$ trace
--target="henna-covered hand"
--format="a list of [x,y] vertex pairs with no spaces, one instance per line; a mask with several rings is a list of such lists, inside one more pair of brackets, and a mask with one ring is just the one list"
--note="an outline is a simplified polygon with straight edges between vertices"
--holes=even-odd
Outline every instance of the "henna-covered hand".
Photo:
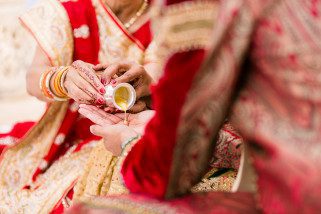
[[138,64],[134,62],[124,60],[120,62],[111,64],[110,65],[104,64],[100,64],[92,67],[96,71],[103,71],[102,75],[102,79],[108,84],[116,85],[120,83],[131,83],[136,91],[137,99],[150,95],[150,86],[152,83],[152,79],[143,66]]
[[85,62],[78,60],[74,62],[68,69],[64,83],[64,85],[68,92],[68,96],[73,99],[78,103],[93,104],[103,105],[105,102],[103,95],[105,91],[104,85],[101,83],[100,79],[96,74],[96,72],[92,69],[93,65]]
[[[142,112],[140,111],[146,110],[146,103],[144,99],[145,97],[150,95],[150,87],[152,83],[152,79],[143,66],[131,61],[124,60],[124,61],[119,62],[108,65],[106,64],[100,64],[92,67],[94,70],[101,73],[102,82],[106,84],[111,84],[115,86],[120,83],[131,83],[135,89],[137,101],[134,106],[130,110],[130,112],[135,113]],[[115,108],[107,106],[104,110],[111,113],[118,111]]]

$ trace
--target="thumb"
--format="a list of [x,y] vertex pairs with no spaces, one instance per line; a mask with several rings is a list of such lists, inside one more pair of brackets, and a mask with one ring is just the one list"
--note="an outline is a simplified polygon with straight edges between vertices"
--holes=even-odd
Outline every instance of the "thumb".
[[99,136],[104,137],[104,128],[102,126],[98,125],[93,125],[91,126],[90,127],[90,132],[95,135]]

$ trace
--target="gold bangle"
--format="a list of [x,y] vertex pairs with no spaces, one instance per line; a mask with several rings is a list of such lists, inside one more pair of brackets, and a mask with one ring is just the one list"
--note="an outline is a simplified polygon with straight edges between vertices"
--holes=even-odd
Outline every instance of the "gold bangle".
[[64,85],[64,83],[68,70],[70,67],[71,66],[67,66],[62,75],[61,74],[60,82],[60,86],[63,92],[68,96],[68,92]]
[[[58,75],[60,73],[58,72],[54,80],[53,81],[54,90],[51,89],[50,84],[52,78],[55,73],[57,72],[58,68],[53,68],[49,69],[42,74],[39,82],[41,91],[46,98],[52,99],[58,101],[66,101],[68,97],[67,98],[67,94],[60,91],[59,92],[60,80]],[[58,82],[58,86],[57,84]]]
[[48,70],[46,71],[41,75],[40,82],[40,87],[42,92],[44,96],[50,99],[53,99],[53,96],[51,92],[48,87],[49,85],[50,80],[52,75],[53,75],[54,71],[52,70]]
[[61,87],[60,83],[61,79],[61,78],[63,74],[66,70],[68,68],[64,67],[58,71],[54,80],[54,89],[56,93],[57,96],[61,98],[67,98],[67,95]]
[[[53,99],[56,101],[66,101],[68,99],[67,95],[59,90],[59,78],[61,71],[65,69],[64,67],[59,67],[62,68],[62,69],[57,72],[58,69],[60,68],[55,69],[55,73],[56,71],[57,73],[53,82],[54,84],[53,83],[55,93],[51,91],[53,96]],[[49,90],[51,89],[49,85]],[[58,82],[58,86],[57,84]]]

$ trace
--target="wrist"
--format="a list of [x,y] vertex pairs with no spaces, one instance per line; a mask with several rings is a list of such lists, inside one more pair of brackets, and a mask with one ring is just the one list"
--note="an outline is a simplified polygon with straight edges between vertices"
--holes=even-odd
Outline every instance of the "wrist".
[[135,132],[137,131],[129,127],[125,126],[121,134],[120,135],[120,141],[122,142],[121,146],[123,143],[124,142],[125,142],[129,140],[138,136],[139,136],[139,133]]
[[122,150],[124,150],[126,147],[127,146],[134,141],[140,137],[140,135],[136,135],[136,136],[130,138],[123,142],[121,145]]

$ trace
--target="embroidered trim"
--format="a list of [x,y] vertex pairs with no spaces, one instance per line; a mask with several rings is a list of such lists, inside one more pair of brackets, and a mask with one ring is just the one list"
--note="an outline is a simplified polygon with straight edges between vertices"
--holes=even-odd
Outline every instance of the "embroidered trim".
[[40,1],[38,5],[19,18],[25,26],[31,33],[35,38],[39,45],[47,55],[50,61],[53,66],[67,65],[71,64],[72,60],[73,50],[73,35],[68,16],[65,10],[59,1],[53,0],[43,0],[45,1]]
[[[7,187],[1,186],[0,199],[2,205],[1,209],[7,209],[15,213],[37,213],[41,212],[48,213],[53,209],[62,198],[65,198],[66,190],[72,186],[83,171],[83,166],[89,155],[92,148],[85,146],[82,150],[75,153],[71,153],[69,152],[57,161],[47,170],[45,174],[40,175],[31,189],[27,189],[21,190],[22,189],[14,190],[10,189]],[[67,200],[68,204],[71,205],[70,201]],[[93,143],[97,143],[97,141],[93,141]]]
[[90,30],[88,26],[89,25],[81,25],[79,28],[75,28],[73,32],[74,37],[77,38],[87,39],[90,35]]
[[92,3],[95,8],[97,16],[97,20],[99,29],[100,44],[99,59],[100,63],[114,63],[125,59],[129,60],[134,61],[142,65],[144,61],[144,49],[141,49],[140,45],[136,42],[129,38],[127,34],[121,29],[119,25],[117,25],[116,21],[113,17],[108,9],[104,7],[100,0],[92,0]]
[[161,59],[163,63],[172,53],[177,52],[189,51],[194,49],[205,48],[209,46],[214,24],[216,21],[218,15],[217,2],[213,1],[193,1],[188,2],[184,2],[168,6],[162,11],[162,15],[159,17],[155,17],[153,21],[153,30],[155,33],[155,40],[159,49],[158,51],[160,60]]
[[127,29],[114,14],[109,7],[105,6],[107,5],[103,3],[102,0],[97,0],[99,1],[101,6],[105,11],[105,12],[113,22],[114,26],[115,24],[117,28],[122,31],[125,36],[126,34],[126,38],[130,40],[134,43],[143,51],[145,50],[144,46],[141,44],[139,40],[138,40],[134,37],[132,35]]
[[136,136],[131,138],[121,144],[121,148],[124,149],[125,149],[125,147],[133,141],[141,137],[138,135]]
[[44,170],[48,167],[48,163],[44,158],[39,165],[39,169]]
[[58,146],[62,144],[64,142],[65,138],[65,134],[61,133],[57,135],[55,139],[54,144],[58,145]]
[[0,138],[0,145],[11,146],[13,146],[18,140],[18,139],[13,137],[7,136],[8,137]]
[[94,196],[103,196],[107,194],[109,190],[110,185],[112,181],[112,177],[117,159],[113,154],[106,149],[102,139],[91,152],[84,169],[83,173],[79,179],[78,179],[77,183],[74,188],[74,200],[83,202],[90,200]]
[[49,108],[46,113],[36,126],[34,126],[30,132],[26,134],[24,138],[20,140],[19,144],[16,145],[10,148],[2,155],[0,165],[0,188],[5,188],[9,189],[13,191],[23,188],[26,184],[31,183],[32,176],[39,165],[41,163],[42,159],[47,152],[51,146],[54,138],[64,116],[67,108],[68,103],[61,104],[59,103],[53,103]]

